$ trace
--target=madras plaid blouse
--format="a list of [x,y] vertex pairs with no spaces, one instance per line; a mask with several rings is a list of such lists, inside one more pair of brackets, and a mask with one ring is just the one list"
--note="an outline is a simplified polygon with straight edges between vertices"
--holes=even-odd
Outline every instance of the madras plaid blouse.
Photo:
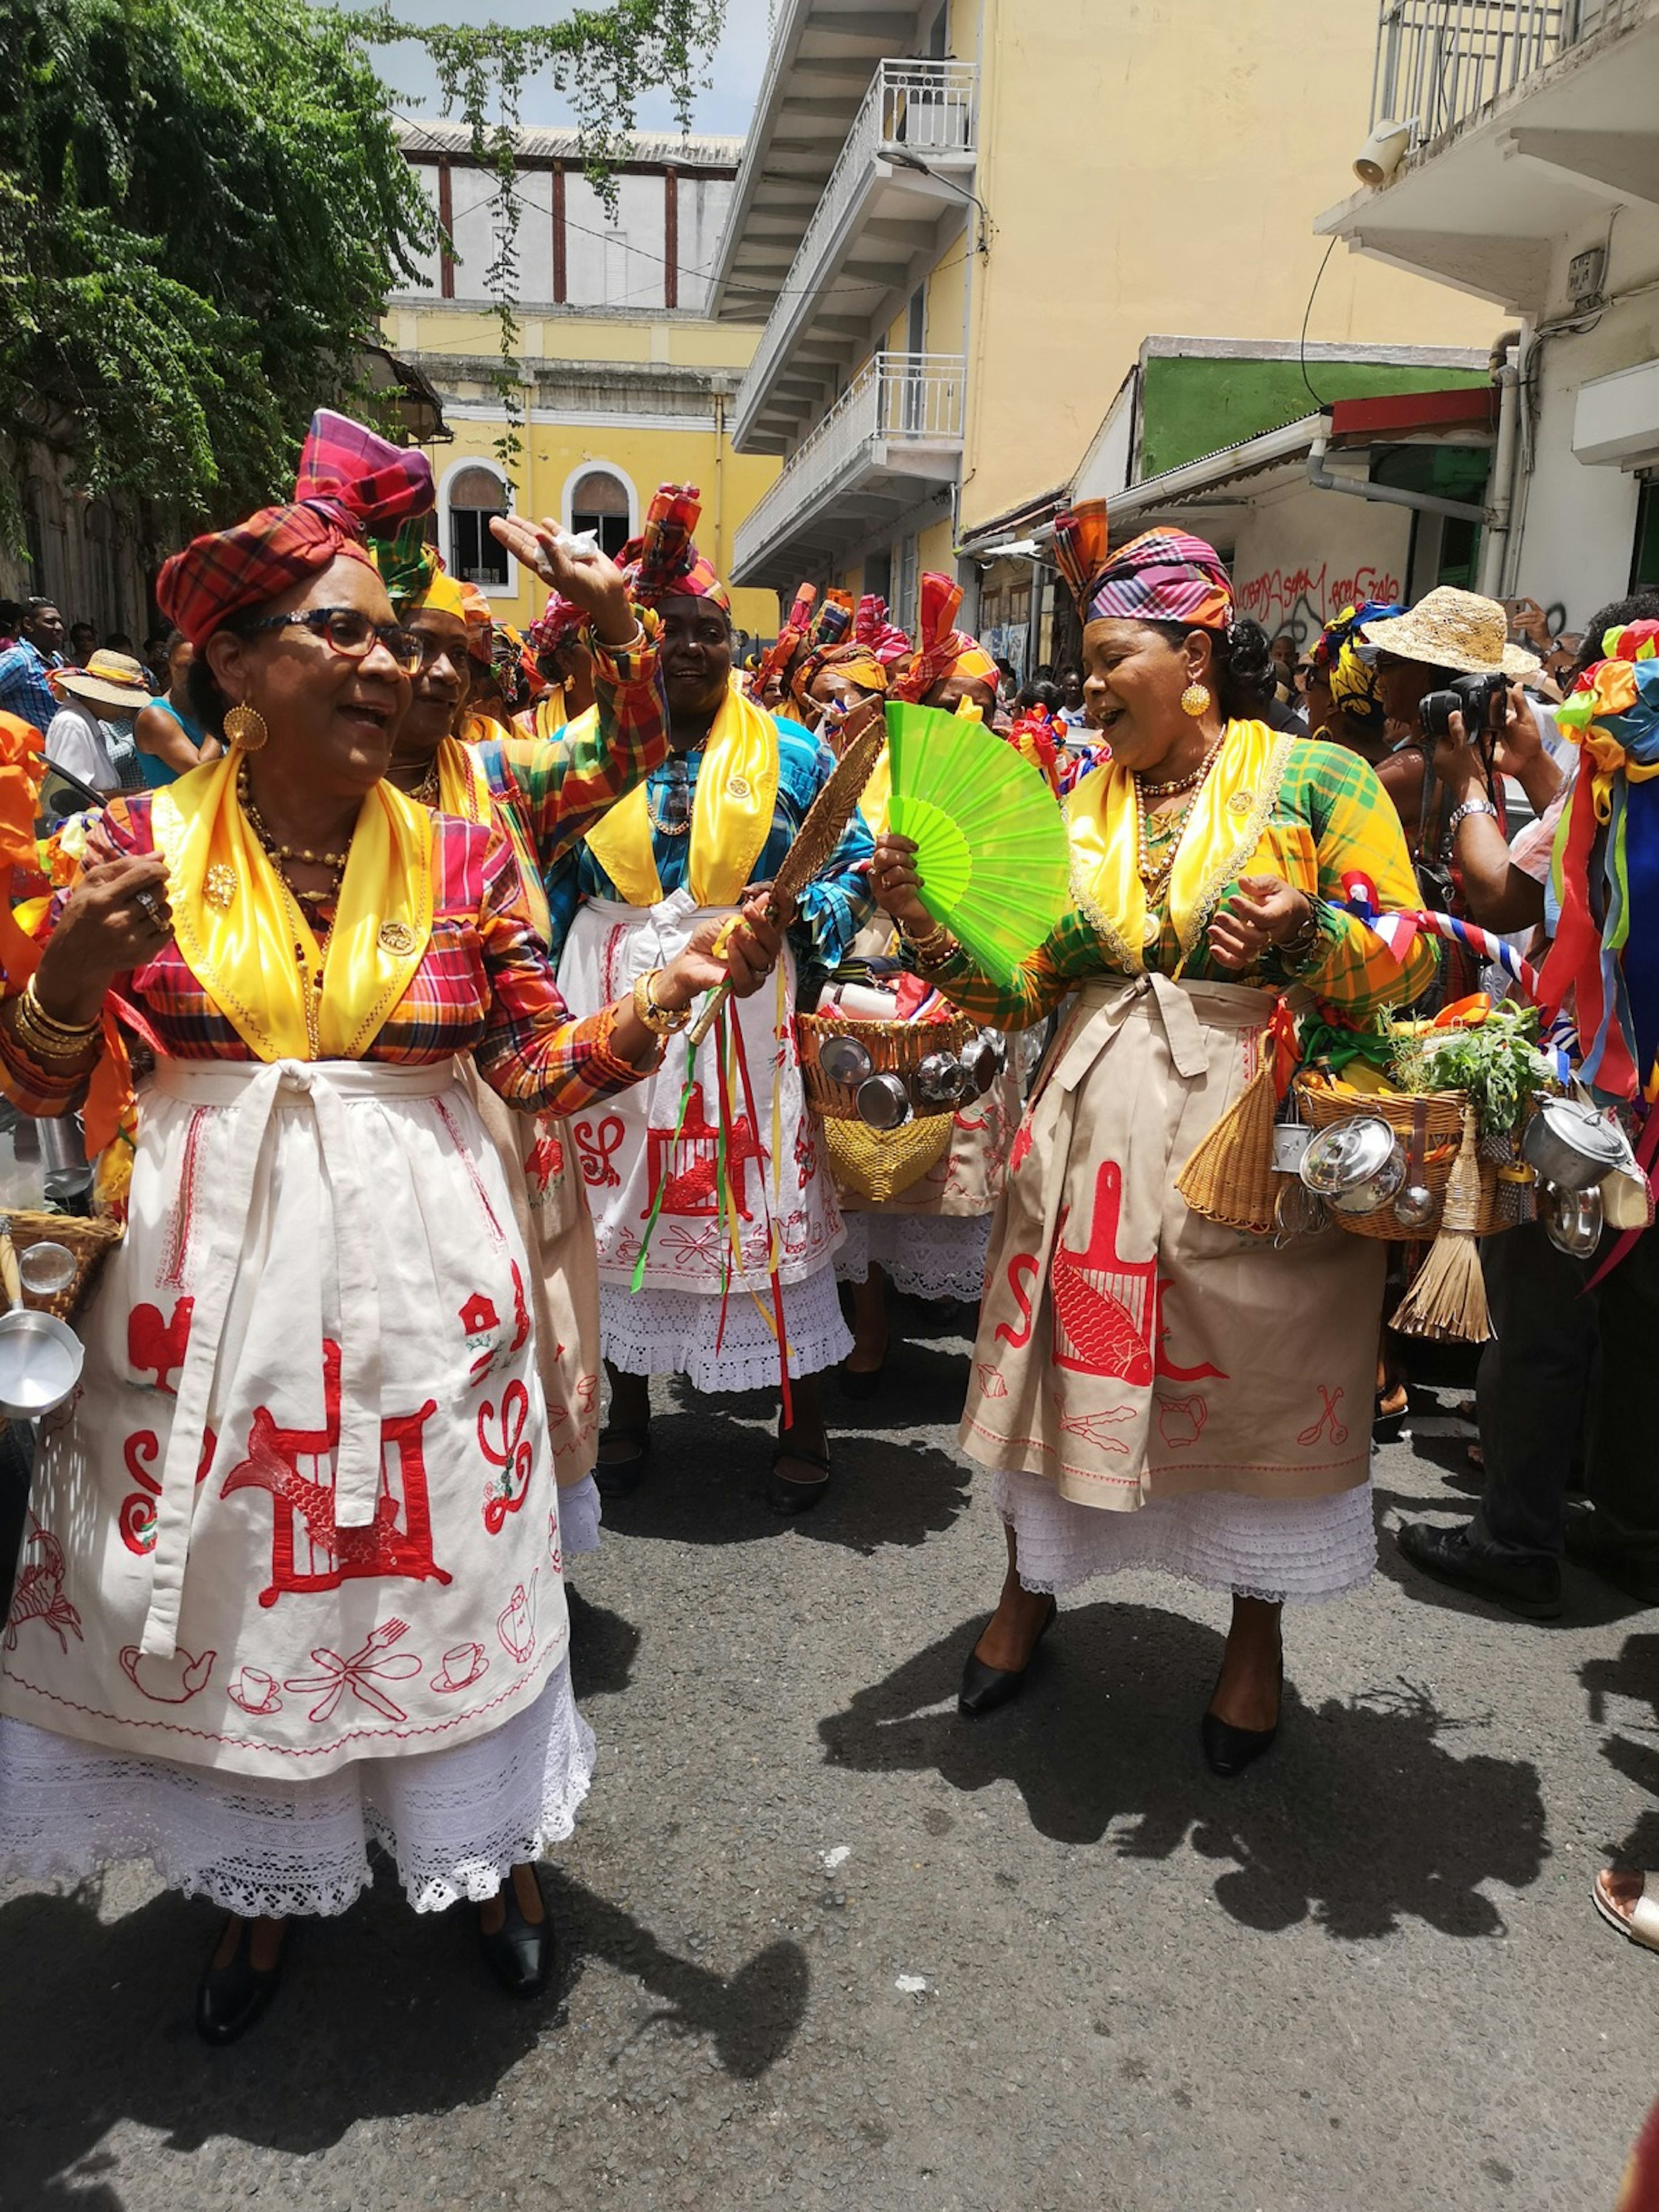
[[[611,1011],[573,1021],[559,993],[550,957],[526,921],[520,873],[510,841],[500,824],[476,825],[436,814],[433,858],[434,916],[428,948],[410,985],[364,1055],[371,1061],[417,1066],[471,1052],[483,1077],[507,1103],[520,1110],[568,1115],[632,1085],[642,1073],[611,1049]],[[255,1056],[208,994],[172,940],[153,962],[116,980],[106,1002],[130,1037],[159,1058],[252,1061]],[[66,1083],[61,1072],[34,1059],[0,1024],[0,1088],[23,1112],[54,1115],[76,1103],[87,1078],[82,1069]],[[151,798],[148,793],[113,801],[91,823],[86,862],[152,853]]]
[[[1344,877],[1363,873],[1375,888],[1379,911],[1413,909],[1420,901],[1398,815],[1369,763],[1345,749],[1316,740],[1299,740],[1291,747],[1269,822],[1279,833],[1287,880],[1313,899],[1319,929],[1311,953],[1291,973],[1274,950],[1243,972],[1215,963],[1201,931],[1182,965],[1180,944],[1166,914],[1158,943],[1147,955],[1147,966],[1188,979],[1237,982],[1277,989],[1295,983],[1353,1017],[1417,998],[1435,978],[1436,954],[1428,940],[1418,939],[1403,964],[1345,905]],[[987,1025],[1016,1029],[1040,1022],[1073,988],[1090,977],[1121,972],[1091,922],[1073,908],[1006,987],[985,974],[959,946],[944,963],[924,971],[953,1002]]]

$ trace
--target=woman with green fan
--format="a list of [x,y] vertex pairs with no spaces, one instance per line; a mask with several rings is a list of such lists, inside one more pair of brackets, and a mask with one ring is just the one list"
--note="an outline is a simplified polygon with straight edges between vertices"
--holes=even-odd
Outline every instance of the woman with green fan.
[[966,1663],[960,1710],[978,1716],[1016,1694],[1061,1592],[1097,1574],[1152,1566],[1233,1595],[1233,1621],[1201,1735],[1217,1772],[1239,1773],[1274,1740],[1282,1688],[1280,1617],[1284,1601],[1334,1597],[1367,1582],[1376,1563],[1367,1458],[1384,1247],[1334,1235],[1278,1248],[1191,1212],[1175,1178],[1255,1075],[1279,996],[1297,990],[1352,1017],[1419,994],[1432,958],[1415,947],[1401,963],[1348,907],[1357,877],[1381,909],[1410,906],[1414,884],[1398,819],[1368,765],[1349,752],[1274,732],[1253,718],[1252,633],[1235,626],[1231,586],[1212,549],[1178,532],[1149,532],[1108,560],[1103,508],[1060,517],[1055,544],[1085,621],[1085,700],[1112,753],[1066,799],[1061,842],[1073,905],[1046,933],[1013,927],[1006,897],[975,882],[980,851],[938,756],[894,744],[892,833],[877,845],[872,889],[908,938],[913,965],[985,1024],[1029,1026],[1076,994],[1023,1121],[993,1237],[962,1442],[995,1476],[1010,1558],[1000,1604]]

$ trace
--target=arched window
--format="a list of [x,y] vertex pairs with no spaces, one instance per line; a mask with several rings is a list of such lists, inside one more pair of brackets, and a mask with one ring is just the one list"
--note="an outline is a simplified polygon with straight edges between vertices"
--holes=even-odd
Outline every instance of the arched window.
[[473,582],[486,592],[504,590],[509,586],[508,556],[489,530],[489,517],[510,511],[506,486],[491,469],[480,465],[465,465],[455,471],[447,486],[450,532],[449,569],[456,578]]
[[604,552],[614,557],[630,537],[630,502],[628,489],[612,472],[597,468],[583,473],[571,488],[569,527],[573,532],[592,532]]

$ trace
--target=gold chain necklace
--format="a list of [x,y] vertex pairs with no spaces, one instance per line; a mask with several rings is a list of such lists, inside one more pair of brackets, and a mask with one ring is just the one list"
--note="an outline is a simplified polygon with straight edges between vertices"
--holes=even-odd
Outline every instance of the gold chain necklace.
[[[1163,928],[1160,912],[1184,833],[1203,783],[1218,756],[1225,729],[1212,743],[1197,769],[1188,776],[1159,784],[1146,784],[1138,772],[1131,771],[1136,804],[1137,843],[1137,870],[1145,891],[1147,911],[1142,941],[1149,947],[1156,944]],[[1159,842],[1168,847],[1156,861],[1152,859],[1150,798],[1188,793],[1184,805],[1160,819]]]
[[[292,848],[276,840],[256,805],[248,783],[246,764],[244,761],[238,770],[238,798],[245,816],[289,895],[303,907],[319,907],[337,899],[349,854],[349,840],[344,851],[337,853]],[[288,863],[327,867],[333,877],[329,887],[320,891],[301,890],[291,883],[287,873]]]

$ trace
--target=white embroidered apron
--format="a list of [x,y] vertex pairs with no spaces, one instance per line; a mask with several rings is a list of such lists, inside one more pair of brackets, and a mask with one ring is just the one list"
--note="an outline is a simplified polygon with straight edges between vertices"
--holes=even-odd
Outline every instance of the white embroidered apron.
[[529,1704],[565,1654],[568,1635],[556,1497],[532,1320],[529,1266],[501,1165],[453,1061],[413,1069],[363,1062],[165,1062],[143,1088],[129,1228],[85,1310],[86,1369],[76,1399],[43,1426],[16,1595],[0,1645],[0,1711],[63,1735],[226,1771],[312,1778],[358,1758],[429,1752],[483,1735]]
[[[684,1036],[670,1038],[661,1069],[626,1093],[573,1116],[568,1123],[593,1211],[600,1281],[629,1286],[659,1188],[663,1204],[650,1243],[642,1287],[720,1295],[728,1234],[717,1206],[716,1164],[719,1119],[714,1038],[712,1032],[697,1053],[699,1084],[678,1139],[675,1134],[689,1060]],[[794,961],[785,945],[781,1018],[775,981],[746,1000],[727,1002],[742,1027],[753,1100],[732,1093],[727,1164],[738,1206],[743,1277],[732,1291],[767,1296],[769,1217],[777,1222],[783,1284],[803,1281],[829,1261],[845,1235],[831,1184],[821,1168],[815,1123],[805,1104],[793,1030]],[[558,985],[574,1014],[588,1014],[629,992],[637,976],[662,965],[684,950],[699,923],[729,909],[699,909],[684,887],[650,909],[593,898],[579,908],[561,956]]]

